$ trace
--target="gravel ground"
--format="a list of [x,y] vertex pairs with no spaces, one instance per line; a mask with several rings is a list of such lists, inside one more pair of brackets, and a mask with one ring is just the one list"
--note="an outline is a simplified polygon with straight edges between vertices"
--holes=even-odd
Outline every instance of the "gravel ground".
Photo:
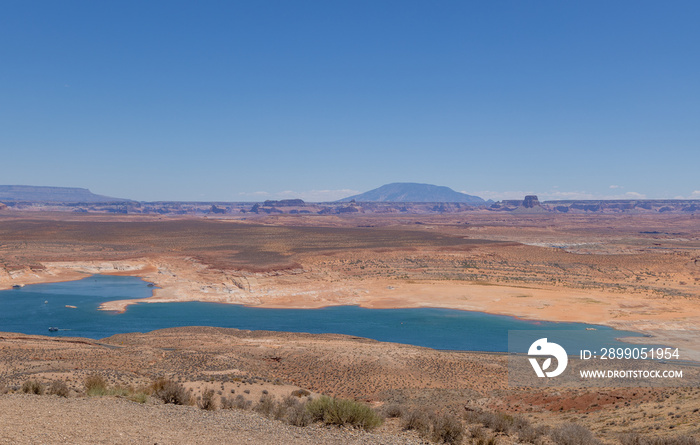
[[304,428],[295,427],[276,421],[269,420],[253,412],[233,410],[203,411],[194,407],[140,404],[112,397],[92,398],[61,398],[54,396],[38,396],[12,394],[0,396],[0,444],[188,444],[387,444],[418,444],[422,442],[411,436],[370,433],[357,430],[315,425]]

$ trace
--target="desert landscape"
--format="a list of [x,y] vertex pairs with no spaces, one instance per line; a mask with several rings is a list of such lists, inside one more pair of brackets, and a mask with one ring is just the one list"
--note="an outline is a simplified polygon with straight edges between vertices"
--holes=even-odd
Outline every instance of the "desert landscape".
[[[700,277],[700,223],[694,214],[616,215],[519,215],[477,211],[458,214],[411,216],[264,216],[257,218],[196,218],[59,214],[9,213],[0,221],[2,263],[0,287],[7,289],[15,285],[78,279],[94,273],[137,275],[158,285],[153,297],[143,301],[205,301],[285,308],[308,308],[347,304],[373,308],[406,307],[440,307],[488,312],[534,319],[599,323],[622,329],[645,330],[693,329],[700,322],[697,300]],[[106,302],[104,310],[125,310],[133,301]]]
[[[0,286],[6,289],[19,285],[80,279],[95,273],[139,276],[156,285],[153,296],[143,300],[122,300],[103,303],[103,311],[128,311],[130,303],[204,301],[276,308],[317,308],[332,305],[358,305],[370,308],[435,307],[487,312],[538,320],[587,322],[640,332],[673,342],[692,360],[700,357],[697,328],[700,317],[700,224],[694,214],[507,214],[482,211],[425,215],[263,215],[243,218],[223,215],[199,217],[4,211],[0,220]],[[318,335],[192,327],[121,335],[99,340],[1,334],[0,384],[5,392],[20,393],[26,381],[66,382],[69,399],[49,397],[58,411],[106,403],[84,397],[84,380],[97,373],[111,388],[147,388],[160,377],[176,382],[201,401],[209,390],[217,408],[229,407],[228,397],[242,396],[236,415],[253,416],[263,394],[280,402],[295,391],[304,391],[300,401],[324,395],[366,403],[387,417],[382,426],[369,433],[320,429],[317,436],[294,436],[297,443],[416,443],[427,440],[457,443],[559,443],[556,433],[575,423],[605,443],[687,443],[698,434],[697,388],[528,389],[508,387],[506,354],[443,351],[330,334]],[[413,410],[458,420],[463,429],[458,438],[431,436],[437,427],[411,426]],[[264,422],[268,441],[290,427],[258,408],[255,422]],[[235,415],[182,406],[199,429],[212,419],[196,415]],[[10,394],[0,397],[9,412],[34,401],[33,396]],[[179,441],[156,428],[147,439],[172,444]],[[150,415],[162,415],[152,393],[146,405]],[[6,443],[21,441],[19,435],[5,438]],[[663,436],[667,442],[649,442]]]
[[0,114],[0,444],[201,444],[700,445],[700,122],[699,2],[357,1],[30,1],[2,2]]

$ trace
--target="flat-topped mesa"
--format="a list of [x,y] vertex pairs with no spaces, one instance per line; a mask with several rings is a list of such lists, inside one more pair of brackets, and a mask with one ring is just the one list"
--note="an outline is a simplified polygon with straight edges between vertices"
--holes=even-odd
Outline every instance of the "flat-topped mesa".
[[116,198],[100,195],[96,195],[86,188],[64,187],[33,186],[13,185],[0,185],[0,199],[9,204],[12,202],[38,202],[61,203],[129,203],[134,202],[128,199]]
[[526,195],[523,200],[504,200],[499,203],[494,203],[488,210],[507,211],[517,213],[539,213],[548,212],[549,209],[541,205],[537,195]]
[[526,208],[533,208],[537,206],[541,206],[537,196],[535,195],[526,195],[524,199],[522,206]]
[[301,199],[285,199],[283,200],[266,200],[263,204],[263,206],[270,207],[276,206],[278,207],[283,206],[281,207],[288,206],[304,206],[305,202]]

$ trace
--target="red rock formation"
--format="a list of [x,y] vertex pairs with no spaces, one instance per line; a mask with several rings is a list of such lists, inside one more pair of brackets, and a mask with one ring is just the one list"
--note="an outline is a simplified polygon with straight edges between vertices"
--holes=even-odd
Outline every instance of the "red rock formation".
[[533,208],[540,205],[538,198],[536,195],[526,195],[524,199],[522,206],[526,208]]

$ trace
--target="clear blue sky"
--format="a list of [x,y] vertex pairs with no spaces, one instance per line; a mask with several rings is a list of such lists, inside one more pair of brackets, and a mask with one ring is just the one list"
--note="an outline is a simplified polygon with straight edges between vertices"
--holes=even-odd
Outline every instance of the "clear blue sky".
[[536,193],[545,198],[567,197],[644,196],[649,198],[700,197],[700,1],[409,1],[358,0],[308,1],[53,1],[7,0],[0,3],[0,183],[89,187],[95,193],[141,200],[250,200],[300,196],[310,200],[333,199],[395,181],[434,183],[493,199]]

